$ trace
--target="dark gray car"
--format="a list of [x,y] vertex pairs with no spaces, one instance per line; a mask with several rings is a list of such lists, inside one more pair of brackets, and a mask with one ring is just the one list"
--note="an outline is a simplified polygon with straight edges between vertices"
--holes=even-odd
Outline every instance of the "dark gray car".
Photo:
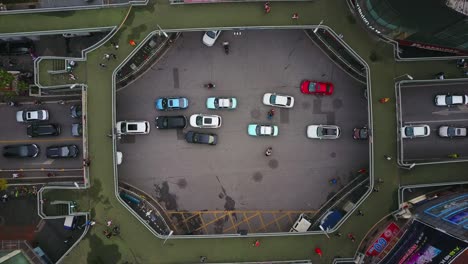
[[217,136],[216,134],[206,133],[201,133],[193,131],[190,131],[186,133],[185,138],[188,143],[205,144],[212,145],[216,145],[217,143]]
[[61,145],[59,146],[51,146],[47,147],[46,152],[47,159],[48,158],[73,158],[77,157],[79,153],[79,149],[77,145]]
[[182,129],[186,127],[187,125],[187,120],[185,116],[181,115],[177,116],[160,116],[156,117],[155,121],[157,129]]
[[33,158],[38,156],[40,151],[39,147],[35,144],[22,144],[20,145],[9,145],[4,147],[3,150],[3,156],[9,158],[24,158],[33,157]]

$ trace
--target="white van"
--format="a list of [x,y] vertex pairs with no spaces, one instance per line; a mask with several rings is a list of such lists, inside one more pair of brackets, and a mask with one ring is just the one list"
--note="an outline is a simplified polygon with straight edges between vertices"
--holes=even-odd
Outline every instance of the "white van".
[[290,230],[290,232],[307,232],[311,224],[305,217],[304,213],[302,213],[294,224]]

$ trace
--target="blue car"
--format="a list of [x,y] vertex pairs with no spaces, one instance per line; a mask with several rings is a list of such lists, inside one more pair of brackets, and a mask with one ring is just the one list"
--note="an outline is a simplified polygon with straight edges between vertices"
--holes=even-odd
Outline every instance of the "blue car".
[[248,134],[251,136],[278,136],[279,129],[278,128],[276,125],[265,125],[253,124],[249,124],[248,127]]
[[173,110],[186,109],[188,106],[188,100],[187,98],[179,97],[174,97],[170,98],[166,97],[161,97],[163,98],[158,98],[155,103],[156,109],[164,111]]
[[208,109],[235,109],[237,106],[237,99],[233,97],[209,97],[208,99],[207,97],[206,105]]

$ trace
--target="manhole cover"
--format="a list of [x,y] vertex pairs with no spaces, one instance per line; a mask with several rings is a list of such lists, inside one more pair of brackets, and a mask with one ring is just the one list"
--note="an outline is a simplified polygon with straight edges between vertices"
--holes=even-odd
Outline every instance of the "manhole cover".
[[252,177],[255,182],[261,182],[263,178],[263,174],[261,172],[257,172],[252,176],[254,177]]

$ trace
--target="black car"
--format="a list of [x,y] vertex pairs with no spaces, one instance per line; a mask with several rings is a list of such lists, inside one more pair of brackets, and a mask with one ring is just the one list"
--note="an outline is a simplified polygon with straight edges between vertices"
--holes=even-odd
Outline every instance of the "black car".
[[47,147],[46,152],[47,159],[48,158],[74,158],[78,156],[79,152],[78,146],[74,145],[61,145],[59,146],[51,146]]
[[39,147],[35,144],[23,144],[19,145],[9,145],[4,147],[3,150],[3,156],[9,158],[19,158],[36,157],[38,156],[40,151]]
[[70,109],[71,113],[71,117],[74,118],[81,118],[82,116],[82,106],[80,105],[72,105]]
[[30,137],[51,136],[57,136],[60,134],[61,130],[60,125],[56,124],[32,124],[27,127],[27,135]]
[[359,140],[364,140],[368,139],[369,133],[369,131],[367,127],[364,127],[360,128],[355,128],[353,131],[353,138]]
[[216,134],[205,133],[201,133],[192,131],[190,131],[186,133],[185,138],[188,143],[205,144],[212,145],[216,145],[217,143],[217,138],[218,138]]
[[155,121],[156,123],[156,128],[161,129],[182,129],[186,127],[187,125],[187,120],[185,116],[181,115],[179,116],[160,116],[156,117]]

